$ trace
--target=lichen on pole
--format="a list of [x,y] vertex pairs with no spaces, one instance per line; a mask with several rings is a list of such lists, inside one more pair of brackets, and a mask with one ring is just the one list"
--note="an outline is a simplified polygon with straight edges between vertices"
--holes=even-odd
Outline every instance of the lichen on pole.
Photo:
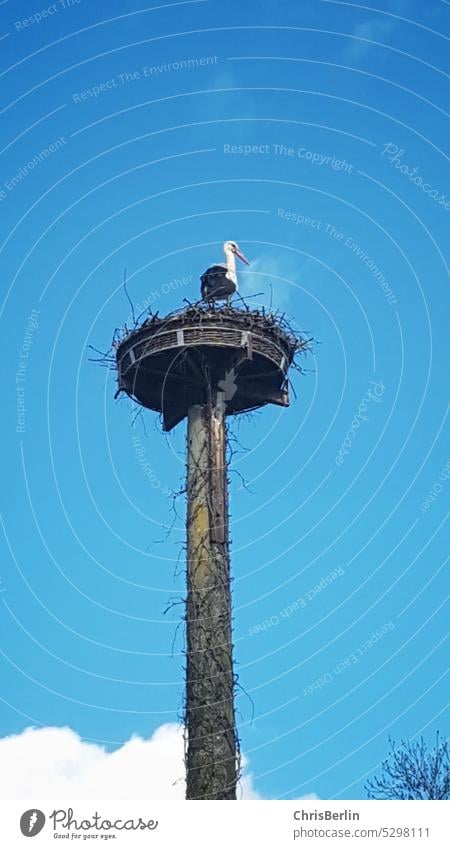
[[226,440],[223,397],[219,391],[208,405],[194,405],[188,411],[188,438],[187,595],[186,615],[187,634],[186,717],[187,747],[187,799],[235,799],[238,769],[238,757],[234,707],[234,681],[232,651],[231,594],[226,487]]

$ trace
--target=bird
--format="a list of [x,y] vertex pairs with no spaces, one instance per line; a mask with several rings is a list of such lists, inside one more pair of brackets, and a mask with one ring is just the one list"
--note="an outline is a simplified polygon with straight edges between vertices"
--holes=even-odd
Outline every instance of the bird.
[[210,267],[201,275],[201,295],[203,300],[213,302],[220,300],[226,300],[229,307],[232,296],[237,292],[238,286],[235,257],[237,256],[241,261],[248,265],[250,264],[239,248],[238,244],[233,241],[226,241],[223,246],[226,259],[226,264],[218,264]]

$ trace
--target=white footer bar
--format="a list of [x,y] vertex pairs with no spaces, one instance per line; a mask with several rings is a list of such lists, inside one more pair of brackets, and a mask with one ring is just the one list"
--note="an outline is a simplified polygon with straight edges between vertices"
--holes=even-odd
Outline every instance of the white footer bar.
[[303,847],[317,849],[328,847],[363,849],[369,847],[440,849],[450,846],[450,802],[407,801],[403,802],[301,800],[297,801],[243,801],[232,803],[211,801],[185,802],[114,800],[50,800],[0,801],[0,845],[9,848],[31,846],[35,849],[72,845],[100,847],[106,845],[123,849],[145,847],[159,849],[175,849],[181,847],[200,849],[276,849]]

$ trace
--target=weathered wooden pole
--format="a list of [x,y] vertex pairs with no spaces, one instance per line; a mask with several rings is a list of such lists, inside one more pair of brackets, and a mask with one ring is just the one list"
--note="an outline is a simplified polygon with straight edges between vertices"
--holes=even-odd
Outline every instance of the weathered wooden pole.
[[188,420],[187,455],[188,499],[187,522],[187,658],[185,731],[187,738],[187,799],[235,800],[239,768],[238,743],[235,723],[230,570],[229,548],[225,418],[256,409],[270,403],[285,407],[289,405],[288,373],[297,353],[308,349],[309,341],[295,334],[283,318],[263,311],[222,307],[203,302],[163,317],[152,315],[115,343],[119,393],[124,392],[144,407],[162,414],[163,428],[168,433],[187,416]]
[[236,787],[238,772],[238,757],[234,705],[234,685],[232,647],[230,566],[229,557],[225,409],[223,392],[210,392],[208,404],[191,406],[188,412],[188,427],[187,600],[186,609],[187,639],[186,716],[187,740],[187,799],[236,799]]

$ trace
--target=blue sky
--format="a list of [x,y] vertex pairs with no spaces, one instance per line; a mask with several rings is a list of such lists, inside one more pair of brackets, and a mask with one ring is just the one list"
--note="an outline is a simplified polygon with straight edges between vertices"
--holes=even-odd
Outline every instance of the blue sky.
[[374,8],[345,2],[189,2],[141,6],[138,2],[27,4],[8,0],[0,6],[2,113],[0,204],[4,381],[1,606],[2,626],[0,736],[19,735],[27,727],[69,727],[83,739],[115,749],[136,734],[148,739],[162,724],[177,722],[182,708],[184,647],[180,604],[164,614],[169,600],[183,598],[184,501],[179,497],[175,517],[168,493],[183,486],[185,425],[165,436],[152,412],[139,417],[129,400],[114,401],[115,375],[92,363],[89,344],[106,351],[115,330],[131,319],[121,282],[125,266],[133,303],[167,312],[198,296],[199,276],[207,265],[221,260],[222,242],[235,238],[253,264],[239,276],[241,291],[282,310],[318,343],[293,381],[296,397],[288,410],[272,407],[230,424],[239,444],[231,465],[231,520],[235,658],[241,687],[237,699],[239,731],[256,792],[265,798],[294,798],[311,792],[322,798],[364,798],[364,779],[375,772],[390,735],[397,739],[448,730],[445,636],[448,629],[445,523],[450,469],[446,442],[448,334],[446,242],[450,213],[447,140],[449,3],[394,0]]

